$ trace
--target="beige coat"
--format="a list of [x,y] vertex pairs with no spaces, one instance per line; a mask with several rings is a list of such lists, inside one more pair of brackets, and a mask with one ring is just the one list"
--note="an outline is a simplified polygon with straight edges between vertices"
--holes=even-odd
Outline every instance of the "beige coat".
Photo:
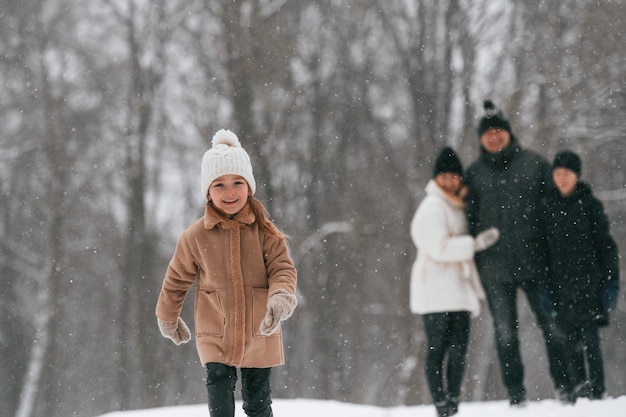
[[268,296],[282,290],[294,295],[296,287],[297,275],[284,240],[261,233],[248,204],[236,217],[247,227],[230,227],[208,212],[183,232],[179,238],[174,255],[169,264],[156,307],[156,315],[164,321],[175,321],[179,315],[186,297],[192,285],[196,282],[194,310],[196,347],[202,364],[216,362],[238,367],[264,368],[284,364],[284,356],[281,330],[270,336],[262,336],[259,331],[260,324],[265,315]]

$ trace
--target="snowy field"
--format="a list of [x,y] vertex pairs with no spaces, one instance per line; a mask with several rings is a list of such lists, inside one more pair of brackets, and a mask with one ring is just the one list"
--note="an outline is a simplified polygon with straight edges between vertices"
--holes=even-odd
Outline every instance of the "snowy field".
[[[469,402],[461,403],[458,417],[619,417],[626,417],[626,395],[618,398],[611,398],[600,401],[590,401],[586,399],[580,399],[574,406],[561,404],[554,400],[547,400],[531,402],[524,408],[511,408],[506,401],[482,402]],[[273,404],[273,412],[275,417],[408,417],[436,417],[435,408],[431,405],[425,405],[406,407],[393,407],[387,408],[343,403],[335,401],[331,401],[300,399],[288,400],[274,399]],[[109,413],[102,415],[104,417],[209,417],[206,404],[194,405]],[[241,404],[237,403],[236,417],[245,417]]]

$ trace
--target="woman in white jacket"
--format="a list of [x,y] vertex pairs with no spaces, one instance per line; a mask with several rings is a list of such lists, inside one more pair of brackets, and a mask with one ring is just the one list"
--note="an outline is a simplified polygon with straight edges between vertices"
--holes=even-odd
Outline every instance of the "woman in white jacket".
[[[411,277],[410,308],[412,312],[423,316],[428,342],[428,348],[425,369],[428,383],[439,417],[448,417],[457,413],[469,337],[470,316],[477,316],[480,311],[480,299],[485,298],[474,261],[475,252],[488,248],[498,240],[499,232],[496,228],[487,229],[475,238],[469,235],[462,195],[464,188],[462,181],[463,172],[461,163],[453,149],[446,147],[440,152],[435,163],[433,177],[426,186],[426,196],[416,211],[411,224],[411,237],[417,248],[417,258],[412,268]],[[443,365],[446,354],[448,359],[446,373],[447,388],[443,386]]]

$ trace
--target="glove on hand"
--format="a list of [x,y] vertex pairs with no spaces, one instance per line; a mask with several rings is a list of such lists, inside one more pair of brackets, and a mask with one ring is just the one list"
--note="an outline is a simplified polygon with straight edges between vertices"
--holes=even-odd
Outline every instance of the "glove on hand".
[[267,312],[260,325],[259,329],[262,335],[268,336],[274,333],[277,329],[280,321],[288,319],[292,315],[297,303],[295,295],[284,292],[279,292],[269,296],[267,303]]
[[545,312],[550,313],[554,313],[554,303],[553,303],[550,290],[546,288],[545,288],[540,291],[539,296],[539,300],[541,307]]
[[188,342],[191,338],[191,334],[189,329],[183,320],[179,317],[176,321],[164,321],[157,317],[158,326],[163,336],[170,339],[177,345]]
[[619,288],[617,282],[613,281],[609,281],[604,285],[603,289],[602,298],[603,306],[606,311],[610,311],[615,309],[617,305]]
[[475,252],[479,252],[484,250],[490,247],[497,242],[500,236],[499,230],[495,226],[485,230],[477,234],[475,238]]

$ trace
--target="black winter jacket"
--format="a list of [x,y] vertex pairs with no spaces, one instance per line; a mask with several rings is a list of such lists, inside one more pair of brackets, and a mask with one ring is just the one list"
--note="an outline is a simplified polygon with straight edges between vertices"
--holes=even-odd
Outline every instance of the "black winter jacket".
[[549,184],[551,184],[549,164],[545,158],[531,151],[522,149],[519,145],[516,137],[512,135],[510,145],[497,154],[492,154],[481,148],[481,155],[467,170],[465,179],[470,191],[466,198],[468,219],[470,232],[474,235],[492,226],[497,227],[500,231],[500,239],[494,246],[476,255],[476,261],[484,287],[503,282],[517,283],[535,281],[540,285],[545,285],[547,263],[545,234],[542,225],[542,202]]
[[603,325],[608,323],[608,316],[601,301],[604,285],[611,279],[618,285],[619,275],[619,266],[617,245],[609,232],[609,222],[601,203],[592,193],[591,189],[586,183],[579,181],[572,195],[563,198],[555,187],[547,194],[545,207],[549,260],[549,284],[559,323],[568,327],[584,327],[594,324]]

